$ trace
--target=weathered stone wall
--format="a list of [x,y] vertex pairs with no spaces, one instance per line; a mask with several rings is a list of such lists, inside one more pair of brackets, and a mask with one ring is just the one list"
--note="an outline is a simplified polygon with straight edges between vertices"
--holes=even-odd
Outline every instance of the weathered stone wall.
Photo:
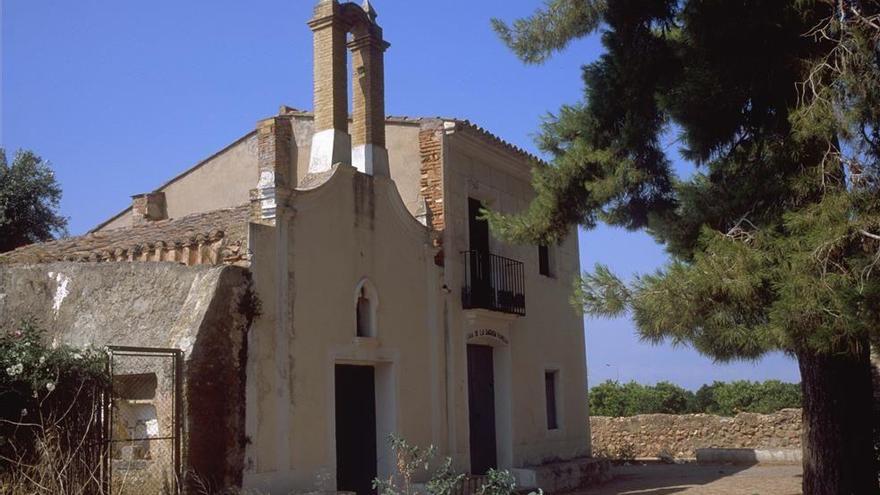
[[786,409],[773,414],[740,413],[735,417],[724,417],[706,414],[678,415],[654,414],[620,418],[606,417],[590,417],[594,455],[617,458],[622,457],[654,457],[669,455],[678,458],[694,458],[696,449],[707,448],[799,449],[801,445],[801,409]]
[[183,454],[185,466],[202,477],[213,486],[235,486],[241,483],[245,443],[244,427],[246,336],[255,308],[249,272],[243,268],[231,266],[212,267],[198,266],[189,267],[171,263],[57,263],[40,265],[0,265],[0,331],[16,326],[23,319],[35,319],[50,341],[81,347],[109,345],[182,349],[184,353],[184,394],[182,406],[186,413]]

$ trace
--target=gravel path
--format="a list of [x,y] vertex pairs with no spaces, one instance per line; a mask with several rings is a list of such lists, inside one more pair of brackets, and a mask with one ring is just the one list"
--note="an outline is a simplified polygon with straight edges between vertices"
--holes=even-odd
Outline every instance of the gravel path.
[[615,479],[603,485],[580,492],[576,495],[671,495],[675,494],[696,495],[801,495],[801,465],[762,465],[746,466],[724,465],[707,465],[694,463],[681,465],[651,464],[612,467]]

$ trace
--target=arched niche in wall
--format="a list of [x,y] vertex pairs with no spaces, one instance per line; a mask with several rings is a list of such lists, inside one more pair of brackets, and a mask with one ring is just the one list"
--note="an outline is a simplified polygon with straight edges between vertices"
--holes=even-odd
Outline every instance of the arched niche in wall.
[[354,302],[356,321],[356,337],[365,338],[376,338],[378,333],[378,309],[379,301],[378,294],[375,287],[369,279],[364,278],[357,284],[354,296]]

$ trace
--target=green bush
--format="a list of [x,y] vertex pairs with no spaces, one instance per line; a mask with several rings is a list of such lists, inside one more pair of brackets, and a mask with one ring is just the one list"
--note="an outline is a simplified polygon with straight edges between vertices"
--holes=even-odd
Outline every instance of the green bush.
[[701,412],[723,415],[734,415],[741,412],[770,413],[786,408],[801,408],[801,390],[799,384],[786,383],[776,380],[768,380],[764,382],[736,381],[727,383],[721,382],[715,382],[711,385],[705,385],[699,389],[696,395]]
[[681,414],[690,412],[693,399],[693,393],[668,382],[660,382],[654,386],[647,386],[632,382],[622,384],[615,381],[607,381],[591,389],[589,398],[590,402],[591,414],[598,416],[628,416],[652,413]]
[[103,396],[109,385],[105,352],[87,349],[77,349],[62,345],[47,345],[43,332],[32,323],[26,322],[9,329],[0,329],[0,494],[12,488],[14,483],[22,483],[33,488],[32,493],[75,493],[74,484],[88,484],[100,452],[92,447],[100,440],[99,421]]
[[771,413],[786,408],[798,408],[801,404],[800,385],[771,380],[763,382],[737,381],[727,383],[719,382],[703,386],[695,393],[668,382],[660,382],[652,386],[631,382],[623,384],[610,380],[591,388],[589,398],[591,414],[595,416],[625,417],[640,414],[651,414],[660,413],[671,414],[704,413],[723,415],[734,415],[740,412]]

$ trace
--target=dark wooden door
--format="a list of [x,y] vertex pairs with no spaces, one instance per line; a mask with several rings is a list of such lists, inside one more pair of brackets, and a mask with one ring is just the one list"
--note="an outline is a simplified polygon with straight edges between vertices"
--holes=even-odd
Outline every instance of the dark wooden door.
[[375,493],[372,487],[372,482],[377,475],[375,376],[374,368],[367,366],[337,365],[335,369],[336,427],[337,491],[352,491],[360,495],[370,495]]
[[475,345],[467,345],[470,441],[471,473],[480,475],[485,474],[488,469],[497,467],[494,378],[493,348],[489,346]]

